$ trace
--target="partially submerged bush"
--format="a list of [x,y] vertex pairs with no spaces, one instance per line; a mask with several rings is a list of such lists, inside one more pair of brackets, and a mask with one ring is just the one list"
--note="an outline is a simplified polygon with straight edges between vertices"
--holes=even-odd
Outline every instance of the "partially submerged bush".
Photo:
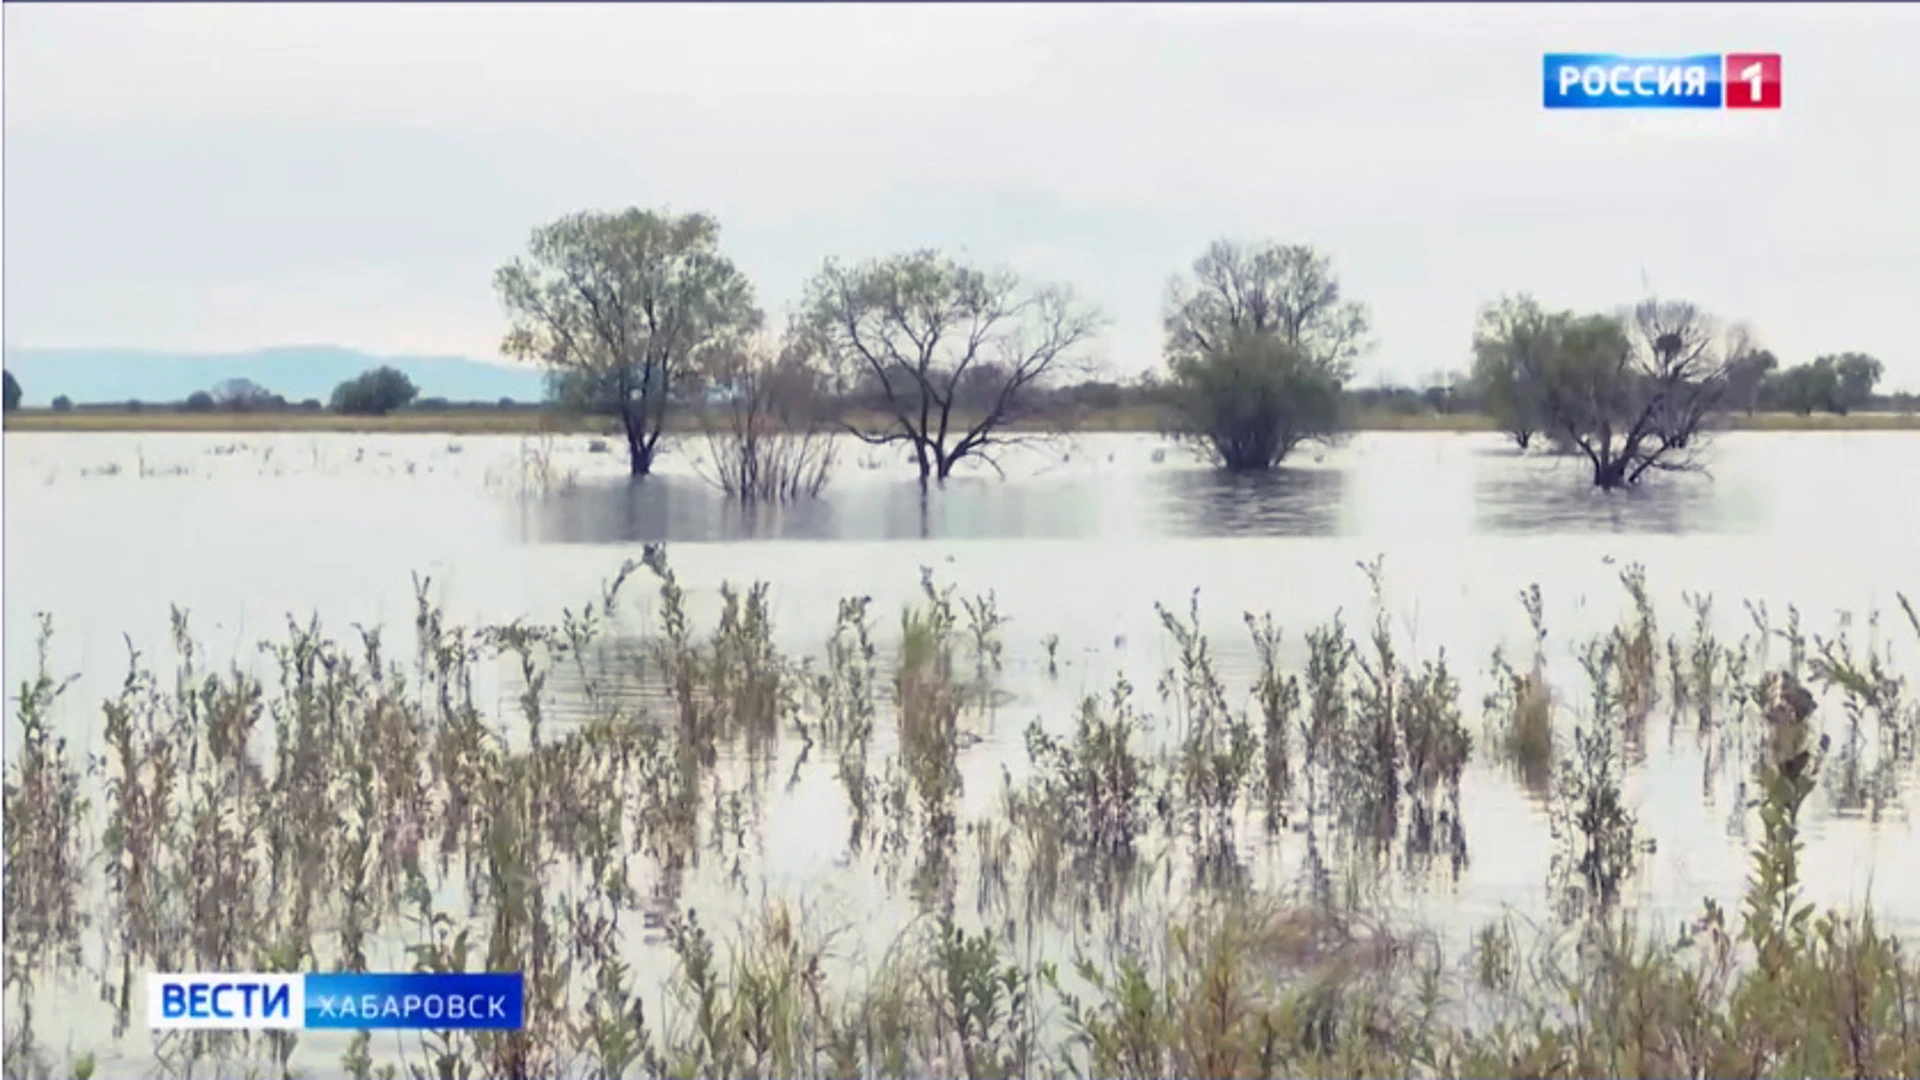
[[776,358],[748,348],[717,362],[702,423],[709,453],[701,471],[708,481],[727,495],[740,501],[784,503],[819,495],[829,479],[836,455],[822,376],[801,349],[790,347]]
[[1174,433],[1198,444],[1220,465],[1231,472],[1263,471],[1276,466],[1303,441],[1328,438],[1341,429],[1341,385],[1338,377],[1315,366],[1299,349],[1269,335],[1237,334],[1217,350],[1174,360],[1169,394]]
[[1217,242],[1194,264],[1192,277],[1174,282],[1166,323],[1171,380],[1167,389],[1174,433],[1196,442],[1230,472],[1261,471],[1274,467],[1303,440],[1327,438],[1340,428],[1342,389],[1355,359],[1366,350],[1370,319],[1364,305],[1344,298],[1330,259],[1305,246]]

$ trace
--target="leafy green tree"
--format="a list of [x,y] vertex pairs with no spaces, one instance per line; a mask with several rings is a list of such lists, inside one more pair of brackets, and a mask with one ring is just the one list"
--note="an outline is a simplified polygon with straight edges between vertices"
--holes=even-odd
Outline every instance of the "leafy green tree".
[[4,410],[10,412],[19,408],[23,394],[22,387],[9,370],[3,373],[4,391]]
[[718,222],[703,214],[676,215],[634,208],[614,213],[580,212],[535,229],[526,258],[510,261],[495,274],[495,285],[512,321],[501,348],[508,355],[545,364],[553,394],[567,405],[617,414],[626,433],[633,476],[650,473],[671,406],[698,389],[701,367],[720,350],[731,348],[762,325],[749,280],[718,249]]
[[1341,390],[1338,378],[1280,336],[1242,330],[1215,344],[1206,352],[1177,357],[1172,361],[1173,390],[1170,413],[1177,435],[1203,446],[1214,461],[1232,472],[1269,470],[1304,440],[1330,437],[1339,430]]
[[1333,437],[1341,426],[1340,394],[1354,362],[1367,349],[1370,320],[1364,304],[1343,298],[1330,258],[1302,245],[1246,244],[1217,240],[1193,265],[1191,278],[1173,281],[1165,323],[1173,434],[1200,444],[1223,467],[1234,472],[1270,470],[1302,441]]
[[848,432],[871,445],[907,444],[913,451],[921,480],[945,480],[958,463],[972,456],[994,465],[993,450],[1004,442],[1003,428],[1039,404],[1038,390],[1060,370],[1077,364],[1105,321],[1095,309],[1082,304],[1063,286],[1029,286],[1011,273],[982,271],[931,250],[926,250],[845,266],[831,259],[807,287],[797,330],[842,387],[865,386],[883,419],[876,424],[852,421]]
[[73,408],[73,404],[70,398],[65,395],[59,395],[54,398],[51,403],[52,410],[56,412],[65,412],[69,411]]
[[1550,364],[1552,351],[1559,348],[1570,318],[1567,313],[1546,313],[1532,296],[1520,295],[1504,297],[1482,310],[1474,337],[1472,380],[1488,413],[1523,451],[1529,447],[1535,434],[1547,426],[1542,379]]
[[1871,403],[1875,386],[1884,373],[1884,366],[1879,360],[1862,353],[1848,352],[1835,357],[1824,357],[1815,363],[1830,360],[1836,383],[1836,392],[1834,396],[1834,411],[1844,416],[1853,409],[1865,408]]
[[389,366],[381,366],[338,385],[332,394],[331,409],[342,414],[381,416],[404,407],[413,401],[418,393],[417,388],[403,372]]
[[207,412],[213,410],[215,403],[212,395],[208,392],[203,390],[194,392],[186,398],[182,406],[185,411],[192,412]]

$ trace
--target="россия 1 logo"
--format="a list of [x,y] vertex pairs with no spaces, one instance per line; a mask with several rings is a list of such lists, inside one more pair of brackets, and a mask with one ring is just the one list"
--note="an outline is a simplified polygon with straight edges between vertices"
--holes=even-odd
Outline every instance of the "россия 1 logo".
[[1739,53],[1665,57],[1635,57],[1612,54],[1544,54],[1544,105],[1550,109],[1780,109],[1782,94],[1782,62],[1780,54]]

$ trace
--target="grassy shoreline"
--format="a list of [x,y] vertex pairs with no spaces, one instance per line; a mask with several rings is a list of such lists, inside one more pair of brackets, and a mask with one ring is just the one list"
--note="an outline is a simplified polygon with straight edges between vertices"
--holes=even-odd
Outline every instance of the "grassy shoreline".
[[[611,434],[616,426],[607,418],[536,409],[411,411],[377,417],[315,412],[238,413],[106,410],[53,411],[44,409],[23,409],[7,415],[2,426],[6,432],[113,433],[304,433],[487,435]],[[1725,428],[1737,431],[1920,431],[1920,414],[1876,413],[1796,415],[1791,413],[1771,412],[1725,417]],[[1421,431],[1466,433],[1495,430],[1490,418],[1480,413],[1405,414],[1386,411],[1360,411],[1354,418],[1354,431]],[[1158,416],[1149,408],[1088,410],[1067,417],[1013,424],[1019,430],[1057,429],[1075,433],[1121,433],[1158,431]],[[688,432],[700,430],[696,416],[683,414],[669,423],[669,430]]]

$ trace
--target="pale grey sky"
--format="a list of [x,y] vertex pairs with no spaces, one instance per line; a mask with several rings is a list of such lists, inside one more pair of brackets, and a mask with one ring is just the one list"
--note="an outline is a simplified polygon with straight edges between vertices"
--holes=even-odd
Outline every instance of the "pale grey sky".
[[[1350,293],[1372,305],[1380,345],[1362,376],[1407,379],[1462,363],[1476,306],[1505,290],[1529,289],[1556,306],[1609,307],[1638,297],[1644,281],[1750,323],[1787,363],[1848,349],[1880,355],[1893,383],[1920,387],[1920,11],[1915,5],[1033,6],[32,5],[5,7],[5,336],[10,343],[224,350],[321,341],[378,351],[494,355],[503,321],[489,279],[539,222],[576,209],[643,205],[716,213],[726,249],[754,278],[767,309],[778,313],[824,256],[860,257],[934,244],[1074,285],[1113,317],[1104,355],[1123,374],[1157,363],[1165,283],[1218,235],[1310,242],[1333,254]],[[1546,112],[1539,83],[1543,51],[1784,53],[1784,110],[1765,113]]]

